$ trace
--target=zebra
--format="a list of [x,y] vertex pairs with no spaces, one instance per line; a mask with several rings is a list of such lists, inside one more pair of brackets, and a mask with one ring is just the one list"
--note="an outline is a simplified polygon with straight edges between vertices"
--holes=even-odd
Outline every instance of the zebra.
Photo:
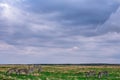
[[24,74],[22,73],[26,74],[30,74],[34,72],[35,70],[36,69],[30,67],[27,69],[28,68],[18,69],[17,74]]
[[15,73],[16,74],[18,70],[17,68],[9,68],[11,69],[7,70],[6,74],[11,74]]
[[38,73],[42,72],[42,68],[41,65],[37,64],[33,64],[35,65],[33,66],[37,71]]
[[85,72],[85,77],[89,77],[97,75],[96,74],[96,72],[94,71],[88,71],[90,72]]
[[30,74],[34,72],[35,70],[35,68],[33,67],[28,69],[29,73]]
[[27,74],[29,73],[28,69],[24,69],[26,68],[22,69],[18,69],[17,74],[24,74],[22,73]]
[[94,71],[89,71],[90,75],[91,76],[95,76],[96,74],[96,72]]
[[42,72],[42,68],[41,65],[38,69],[38,73]]
[[98,72],[98,78],[101,78],[103,76],[108,76],[108,71],[100,71],[102,72]]
[[109,75],[108,71],[103,71],[103,73],[106,77],[107,76]]
[[30,74],[34,72],[35,70],[35,68],[33,67],[28,66],[30,67],[26,68],[12,68],[6,71],[6,74],[13,74],[11,73],[20,74],[24,74],[22,73],[26,74]]
[[85,77],[90,77],[90,73],[89,72],[85,72]]

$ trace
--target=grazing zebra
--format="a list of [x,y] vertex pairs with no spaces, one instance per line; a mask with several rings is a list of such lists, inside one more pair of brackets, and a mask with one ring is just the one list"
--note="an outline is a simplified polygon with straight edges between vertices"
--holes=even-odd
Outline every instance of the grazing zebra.
[[100,71],[102,72],[98,72],[98,78],[101,78],[103,76],[108,76],[108,71]]
[[42,70],[42,69],[41,65],[37,64],[34,64],[34,68],[38,71],[39,74]]
[[85,77],[90,77],[90,73],[89,72],[85,72]]
[[11,74],[15,73],[16,74],[18,70],[17,68],[12,68],[8,70],[7,70],[6,74]]
[[108,73],[108,71],[103,71],[104,75],[106,76],[110,75]]
[[27,74],[29,73],[28,69],[18,69],[17,74],[24,74],[22,73]]
[[28,69],[24,68],[25,69],[18,69],[17,74],[24,74],[22,73],[26,74],[30,74],[34,72],[35,70],[36,69],[32,68],[29,67]]
[[96,74],[96,72],[94,71],[89,71],[90,75],[91,76],[95,76]]
[[42,68],[41,65],[38,69],[38,73],[42,72]]
[[29,74],[33,73],[35,70],[35,68],[33,67],[28,69]]
[[96,72],[94,71],[88,71],[90,72],[85,72],[85,77],[89,77],[97,75],[96,74]]

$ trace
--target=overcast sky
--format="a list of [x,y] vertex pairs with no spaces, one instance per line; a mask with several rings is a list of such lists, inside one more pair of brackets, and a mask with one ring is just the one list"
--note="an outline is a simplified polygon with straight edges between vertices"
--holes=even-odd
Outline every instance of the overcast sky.
[[120,1],[118,0],[0,0],[0,63],[3,64],[12,64],[33,63],[68,63],[120,63]]

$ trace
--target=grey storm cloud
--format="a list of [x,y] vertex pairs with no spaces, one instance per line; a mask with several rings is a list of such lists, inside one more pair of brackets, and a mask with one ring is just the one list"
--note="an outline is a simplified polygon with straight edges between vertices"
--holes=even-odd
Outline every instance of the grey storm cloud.
[[52,20],[59,21],[60,23],[65,25],[68,26],[84,25],[95,24],[95,25],[97,24],[101,24],[105,22],[109,17],[111,13],[115,12],[118,7],[119,4],[116,1],[112,0],[111,1],[107,0],[99,0],[101,1],[93,0],[79,0],[81,1],[77,0],[73,1],[74,0],[67,1],[69,0],[62,0],[58,1],[54,0],[46,0],[48,1],[42,0],[38,0],[34,1],[30,0],[29,2],[28,0],[28,4],[31,4],[31,7],[29,7],[29,10],[33,12],[42,13],[47,14],[57,12],[61,14],[50,19]]
[[[120,20],[119,15],[120,17],[119,1],[115,0],[60,0],[27,0],[1,0],[0,3],[0,54],[1,61],[7,59],[6,61],[0,63],[55,63],[92,63],[99,62],[112,63],[117,62],[119,59],[115,56],[119,55],[119,45],[120,41],[119,24]],[[15,56],[10,56],[10,55],[14,55]]]
[[115,0],[110,1],[108,0],[99,0],[101,1],[93,0],[75,0],[76,1],[70,0],[72,1],[64,0],[59,1],[53,0],[49,1],[49,0],[46,1],[42,0],[32,1],[32,0],[25,3],[30,5],[30,7],[26,9],[29,10],[29,11],[41,14],[46,14],[46,15],[54,13],[57,14],[53,16],[48,18],[48,20],[56,22],[61,25],[63,25],[59,27],[61,28],[63,32],[65,32],[70,33],[65,35],[77,35],[90,36],[94,36],[102,33],[96,33],[96,29],[98,25],[102,25],[103,24],[108,20],[112,13],[116,12],[119,6],[119,3]]

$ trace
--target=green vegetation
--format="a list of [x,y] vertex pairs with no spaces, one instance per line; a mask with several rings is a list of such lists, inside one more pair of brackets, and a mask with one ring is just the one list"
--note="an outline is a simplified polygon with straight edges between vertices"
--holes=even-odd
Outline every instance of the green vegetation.
[[[6,71],[11,68],[17,67],[20,68],[24,68],[28,66],[26,65],[11,65],[13,66],[8,65],[4,66],[6,65],[1,65],[0,68],[0,80],[120,80],[120,66],[86,66],[70,65],[42,65],[42,72],[39,73],[36,71],[30,74],[6,74]],[[108,76],[103,76],[100,78],[98,78],[97,74],[102,71],[108,71],[109,76],[108,74]],[[95,71],[96,73],[96,75],[94,76],[87,77],[85,76],[85,72],[89,72],[90,71]]]

